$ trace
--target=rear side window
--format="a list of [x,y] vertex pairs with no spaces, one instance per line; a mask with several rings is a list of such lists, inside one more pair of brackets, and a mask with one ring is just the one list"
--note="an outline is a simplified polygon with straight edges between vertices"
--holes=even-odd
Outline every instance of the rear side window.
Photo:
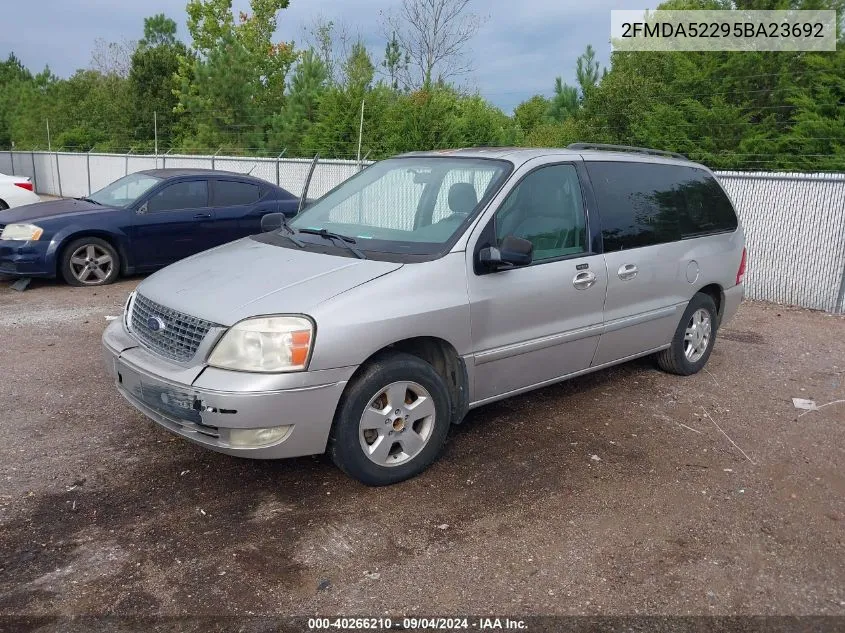
[[735,230],[738,226],[737,217],[730,201],[714,177],[705,171],[698,169],[685,168],[694,173],[692,177],[681,186],[684,192],[685,212],[681,217],[681,233],[683,238]]
[[610,252],[659,244],[702,235],[736,230],[737,220],[730,202],[712,175],[699,168],[651,163],[605,162],[586,162],[587,167],[600,210],[604,250]]
[[260,193],[258,185],[254,184],[234,181],[229,181],[219,180],[215,182],[215,206],[234,206],[252,204],[258,201]]
[[148,212],[160,212],[176,210],[208,207],[208,183],[204,180],[178,182],[166,187],[151,197],[147,206]]

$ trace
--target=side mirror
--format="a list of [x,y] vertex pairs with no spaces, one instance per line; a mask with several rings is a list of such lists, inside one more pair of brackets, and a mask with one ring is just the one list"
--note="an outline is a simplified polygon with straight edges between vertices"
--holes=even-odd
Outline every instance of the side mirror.
[[137,209],[137,214],[138,214],[142,215],[147,213],[148,211],[148,203],[145,202],[142,206]]
[[278,213],[274,212],[263,215],[261,219],[261,228],[262,232],[272,232],[281,229],[285,222],[285,215],[282,213]]
[[533,245],[530,241],[514,236],[506,236],[498,247],[487,247],[480,250],[479,255],[479,260],[482,265],[491,270],[498,270],[508,268],[530,265],[533,260]]

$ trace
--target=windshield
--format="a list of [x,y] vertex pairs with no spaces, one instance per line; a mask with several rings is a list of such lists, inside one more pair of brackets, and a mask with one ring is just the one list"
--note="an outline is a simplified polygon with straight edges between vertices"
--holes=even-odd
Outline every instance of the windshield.
[[88,196],[92,200],[105,206],[122,207],[128,206],[134,202],[152,187],[161,181],[161,179],[144,173],[134,173],[121,178],[102,189]]
[[353,238],[360,249],[394,253],[431,254],[443,251],[443,246],[453,238],[501,183],[512,167],[509,162],[487,159],[444,157],[414,157],[390,159],[374,164],[339,186],[305,210],[290,223],[296,229],[325,230]]

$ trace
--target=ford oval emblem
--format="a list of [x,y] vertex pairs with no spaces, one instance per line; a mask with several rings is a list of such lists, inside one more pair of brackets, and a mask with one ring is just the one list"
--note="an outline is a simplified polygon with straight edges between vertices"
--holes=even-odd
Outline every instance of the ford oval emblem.
[[162,332],[166,329],[166,325],[164,321],[157,317],[149,317],[147,320],[147,326],[150,331],[157,333]]

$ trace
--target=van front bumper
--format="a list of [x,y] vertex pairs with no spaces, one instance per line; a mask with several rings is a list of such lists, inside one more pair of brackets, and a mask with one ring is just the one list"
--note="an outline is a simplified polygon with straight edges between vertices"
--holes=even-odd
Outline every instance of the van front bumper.
[[[235,456],[260,459],[276,459],[324,453],[337,405],[344,389],[355,368],[291,374],[262,375],[221,370],[201,365],[190,368],[167,361],[151,353],[126,332],[120,319],[110,324],[103,336],[103,351],[106,368],[121,394],[136,408],[161,426],[179,436],[209,449]],[[279,429],[270,444],[245,445],[244,430]]]

